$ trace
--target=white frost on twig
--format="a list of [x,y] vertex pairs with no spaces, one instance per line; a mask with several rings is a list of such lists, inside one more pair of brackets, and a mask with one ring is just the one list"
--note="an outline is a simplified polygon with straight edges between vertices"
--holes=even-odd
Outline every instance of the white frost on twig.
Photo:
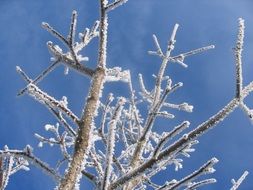
[[240,178],[236,181],[233,179],[231,181],[233,185],[230,189],[231,190],[237,190],[241,184],[245,179],[249,173],[248,171],[245,171]]
[[118,67],[113,67],[115,68],[111,68],[106,70],[106,74],[105,81],[108,82],[114,82],[118,81],[127,82],[129,81],[130,74],[129,70],[126,70],[122,71],[122,68]]

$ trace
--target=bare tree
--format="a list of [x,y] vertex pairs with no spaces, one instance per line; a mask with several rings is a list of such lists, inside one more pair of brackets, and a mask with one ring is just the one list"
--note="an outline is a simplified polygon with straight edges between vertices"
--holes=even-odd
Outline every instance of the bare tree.
[[[57,165],[53,167],[42,161],[33,154],[33,149],[29,144],[22,150],[12,150],[6,146],[0,152],[0,189],[4,190],[8,183],[9,176],[21,169],[27,170],[30,163],[45,171],[56,181],[56,189],[63,190],[79,189],[80,180],[88,180],[94,185],[94,189],[111,190],[118,189],[127,190],[152,188],[158,190],[170,190],[179,189],[192,190],[217,181],[212,178],[198,178],[205,175],[215,172],[214,166],[218,161],[217,157],[212,158],[188,175],[179,180],[169,179],[162,185],[152,181],[152,177],[169,165],[175,165],[176,170],[182,168],[183,157],[189,157],[194,150],[193,146],[198,143],[198,138],[219,123],[238,107],[242,109],[252,121],[253,112],[243,101],[253,91],[253,81],[244,87],[242,77],[242,54],[244,34],[244,20],[240,18],[236,45],[234,49],[235,57],[236,78],[235,83],[236,88],[235,97],[222,109],[188,133],[182,133],[190,125],[190,121],[184,121],[176,126],[171,130],[159,134],[153,129],[155,122],[158,117],[173,119],[174,115],[168,112],[169,109],[175,109],[187,112],[192,112],[193,106],[187,103],[175,104],[168,102],[167,97],[183,86],[183,82],[175,83],[165,72],[168,64],[176,63],[184,67],[188,67],[185,61],[188,57],[214,48],[214,45],[199,48],[177,55],[172,55],[176,42],[176,35],[179,25],[175,24],[165,50],[162,50],[157,37],[153,35],[155,50],[148,53],[152,55],[157,56],[161,59],[160,69],[155,77],[155,84],[152,90],[147,90],[144,83],[144,78],[139,74],[140,91],[138,95],[133,88],[130,71],[115,67],[111,68],[106,65],[108,17],[110,12],[127,2],[127,0],[115,0],[111,2],[100,0],[100,17],[91,28],[87,28],[78,36],[80,40],[76,41],[77,12],[73,11],[68,35],[65,37],[59,32],[47,23],[43,22],[41,26],[58,39],[64,45],[64,49],[50,41],[46,44],[52,56],[52,64],[33,80],[18,66],[17,71],[27,83],[26,87],[20,90],[19,95],[28,94],[46,107],[54,115],[58,122],[56,125],[47,124],[44,129],[52,133],[52,137],[45,137],[35,133],[41,147],[46,143],[59,146],[62,154]],[[68,107],[68,100],[64,95],[60,101],[40,89],[38,83],[43,79],[59,65],[65,66],[67,74],[68,69],[76,70],[79,74],[86,76],[91,82],[88,95],[80,118]],[[104,96],[103,87],[109,82],[123,82],[129,89],[129,97],[119,97],[115,98],[111,92],[105,102],[100,101],[100,97]],[[91,68],[86,64],[82,63],[89,60],[80,53],[93,39],[99,37],[98,58],[96,68]],[[248,174],[247,170],[237,181],[233,180],[231,190],[236,190]],[[145,117],[138,109],[138,105],[142,100],[147,107],[147,113]],[[65,173],[59,172],[59,168],[65,168]]]

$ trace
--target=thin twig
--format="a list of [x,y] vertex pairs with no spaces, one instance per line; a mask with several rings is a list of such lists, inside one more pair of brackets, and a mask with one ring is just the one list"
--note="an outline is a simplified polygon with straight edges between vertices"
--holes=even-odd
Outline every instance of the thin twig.
[[[21,67],[17,67],[17,71],[23,76],[25,77],[23,78],[27,81],[25,82],[36,84],[40,81],[56,67],[60,61],[58,60],[55,61],[47,68],[33,80],[30,79],[20,68]],[[27,89],[27,87],[26,87],[22,89],[21,89],[17,95],[18,96],[19,96],[25,93]]]
[[110,5],[107,5],[105,9],[106,11],[107,12],[112,10],[122,5],[128,1],[129,0],[115,0],[114,2],[109,4]]
[[236,181],[233,179],[232,180],[233,185],[230,190],[237,190],[241,184],[245,179],[249,173],[248,171],[245,171],[240,178]]

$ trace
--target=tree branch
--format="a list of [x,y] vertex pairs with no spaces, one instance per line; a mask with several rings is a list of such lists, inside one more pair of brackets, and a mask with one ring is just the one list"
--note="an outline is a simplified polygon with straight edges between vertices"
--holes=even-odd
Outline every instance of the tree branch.
[[245,179],[249,173],[248,171],[245,171],[240,178],[236,181],[233,179],[232,178],[232,182],[233,186],[229,189],[232,190],[237,190],[241,184]]
[[32,164],[41,169],[51,176],[58,182],[60,181],[61,177],[55,170],[51,168],[45,163],[36,157],[31,153],[30,148],[25,148],[28,149],[24,151],[18,150],[0,150],[0,158],[4,156],[6,156],[13,155],[13,156],[18,158],[19,157],[23,158],[28,161]]
[[244,20],[240,18],[239,21],[239,28],[237,38],[236,46],[234,50],[235,50],[235,54],[236,72],[236,97],[240,99],[241,98],[241,94],[243,86],[242,69],[242,59],[241,61],[242,55],[243,46],[244,32]]
[[[188,133],[187,138],[183,137],[181,138],[176,142],[168,148],[159,154],[156,159],[152,158],[147,161],[123,176],[118,179],[114,182],[113,182],[109,188],[111,190],[121,186],[127,183],[133,179],[134,178],[143,174],[146,170],[151,168],[156,164],[161,161],[171,156],[181,147],[185,145],[190,141],[195,139],[207,132],[208,130],[213,128],[220,122],[226,118],[234,109],[238,107],[240,103],[238,99],[239,98],[235,98],[232,100],[221,110],[206,121],[201,124],[195,129],[192,131]],[[253,82],[252,82],[244,88],[242,92],[242,99],[246,98],[253,90]]]
[[202,166],[197,170],[192,173],[181,180],[172,185],[166,185],[166,184],[158,189],[159,190],[175,190],[185,185],[193,180],[198,177],[202,175],[213,173],[216,170],[213,167],[213,165],[217,163],[219,161],[215,158],[213,158],[210,160]]
[[87,157],[89,153],[91,141],[92,141],[91,137],[93,130],[93,123],[98,107],[99,102],[99,98],[101,95],[104,82],[106,65],[106,58],[107,36],[108,21],[107,15],[104,8],[108,5],[106,0],[100,0],[100,33],[99,52],[97,68],[94,74],[88,97],[86,103],[79,125],[79,129],[76,140],[74,149],[74,153],[69,167],[58,189],[61,190],[73,190],[75,186],[79,184],[80,176],[81,172],[85,166]]

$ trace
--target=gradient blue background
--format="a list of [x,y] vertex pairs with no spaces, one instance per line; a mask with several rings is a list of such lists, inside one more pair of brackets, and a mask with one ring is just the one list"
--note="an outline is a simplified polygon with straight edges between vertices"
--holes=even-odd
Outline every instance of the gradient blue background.
[[[169,130],[174,124],[186,119],[191,121],[191,129],[216,112],[232,99],[235,93],[235,71],[233,51],[237,32],[237,20],[240,16],[245,19],[246,27],[246,33],[243,57],[243,63],[244,85],[252,81],[253,65],[253,0],[247,0],[138,0],[130,0],[127,4],[110,13],[108,57],[108,66],[120,66],[125,69],[131,68],[135,88],[138,89],[138,84],[136,78],[138,73],[143,73],[145,82],[149,90],[155,82],[150,75],[158,71],[160,60],[156,57],[148,56],[146,51],[154,49],[152,34],[155,33],[164,49],[174,24],[179,22],[180,26],[177,36],[177,41],[174,55],[196,48],[211,44],[216,45],[216,49],[190,58],[185,60],[189,64],[189,68],[185,69],[178,65],[171,64],[167,72],[176,82],[180,81],[184,82],[184,87],[176,92],[171,98],[171,103],[189,102],[195,106],[192,114],[176,112],[177,116],[175,121],[160,121],[155,126],[158,131]],[[44,125],[48,123],[55,124],[55,120],[43,106],[27,96],[16,97],[17,91],[26,85],[14,69],[16,65],[21,66],[33,78],[49,65],[50,56],[46,47],[46,41],[59,42],[40,27],[41,21],[46,21],[66,35],[69,27],[70,16],[73,9],[78,10],[78,31],[82,31],[86,27],[90,27],[98,17],[98,0],[88,0],[61,1],[53,0],[0,0],[0,55],[1,59],[0,80],[0,148],[7,144],[11,148],[22,149],[27,143],[36,148],[38,141],[32,136],[35,132],[45,135],[49,134],[42,129]],[[203,188],[207,190],[214,189],[229,189],[231,186],[230,179],[239,177],[244,170],[249,170],[250,174],[240,189],[245,190],[253,189],[253,147],[253,127],[243,112],[237,109],[222,123],[199,139],[201,143],[194,147],[198,150],[184,161],[184,168],[175,174],[173,166],[167,171],[161,172],[154,180],[161,184],[167,179],[180,178],[196,169],[212,156],[216,156],[220,161],[215,167],[218,171],[211,177],[216,177],[219,183]],[[63,68],[59,67],[44,80],[39,86],[59,99],[64,95],[68,96],[70,106],[79,116],[89,85],[87,78],[77,75],[73,72],[66,76],[63,75]],[[44,175],[37,169],[31,166],[31,172],[22,171],[12,176],[7,189],[12,190],[38,190],[53,189],[54,183],[48,175]],[[50,163],[54,163],[59,153],[57,148],[50,149],[47,145],[44,149],[35,149],[34,153]],[[87,64],[94,68],[97,54],[97,41],[95,39],[83,53],[91,58]],[[120,84],[106,84],[105,94],[113,90],[116,95],[126,94],[127,86]],[[253,108],[252,95],[246,99],[249,106]],[[82,189],[91,189],[88,185]]]

